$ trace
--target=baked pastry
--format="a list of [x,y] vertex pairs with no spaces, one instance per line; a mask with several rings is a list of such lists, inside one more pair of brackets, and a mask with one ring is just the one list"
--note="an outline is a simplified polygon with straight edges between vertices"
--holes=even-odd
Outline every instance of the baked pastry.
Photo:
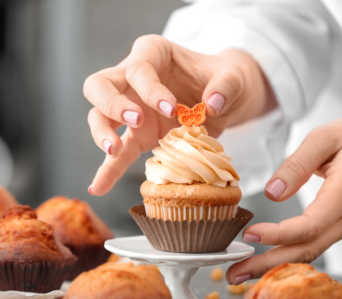
[[7,208],[18,205],[18,203],[12,193],[2,186],[0,186],[0,215],[2,215],[2,214]]
[[242,194],[238,185],[239,177],[236,171],[230,163],[230,158],[226,156],[222,145],[216,140],[209,136],[204,126],[198,127],[190,127],[184,126],[171,130],[165,137],[159,141],[160,146],[153,150],[154,156],[146,161],[146,172],[147,180],[142,184],[141,189],[147,216],[153,218],[168,220],[189,220],[230,219],[235,217]]
[[147,179],[142,185],[140,190],[144,200],[144,206],[136,206],[130,209],[131,214],[151,244],[155,249],[173,252],[194,253],[204,253],[224,251],[253,216],[251,212],[238,207],[242,194],[238,185],[239,177],[236,171],[230,163],[230,158],[226,156],[222,145],[208,134],[204,127],[189,127],[184,126],[171,130],[164,139],[159,140],[160,147],[153,150],[154,156],[146,161],[146,173]]
[[16,206],[6,210],[0,220],[0,291],[12,290],[41,293],[46,293],[58,289],[76,263],[77,259],[71,252],[71,251],[55,239],[52,226],[41,221],[37,220],[36,212],[28,206]]
[[92,270],[83,273],[74,280],[65,294],[64,299],[142,299],[171,299],[171,294],[161,277],[152,267],[142,265],[135,267],[132,263],[128,264],[107,263]]
[[69,274],[67,279],[71,280],[84,271],[90,270],[107,261],[110,254],[104,247],[104,242],[109,239],[113,238],[113,234],[103,221],[96,215],[87,203],[76,199],[72,200],[62,196],[56,196],[41,204],[37,209],[38,218],[43,221],[52,225],[54,229],[56,237],[78,257],[78,261],[75,267]]
[[335,299],[342,298],[342,285],[328,275],[315,270],[313,266],[306,264],[291,264],[285,263],[267,272],[250,290],[245,296],[245,299],[328,299]]

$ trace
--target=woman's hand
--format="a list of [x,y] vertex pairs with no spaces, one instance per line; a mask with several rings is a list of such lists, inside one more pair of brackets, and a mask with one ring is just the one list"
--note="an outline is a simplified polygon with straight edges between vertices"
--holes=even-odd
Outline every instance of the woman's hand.
[[[93,137],[97,145],[107,153],[106,159],[98,171],[89,190],[91,194],[102,195],[109,191],[126,170],[139,156],[143,152],[150,150],[158,145],[158,141],[171,129],[179,125],[175,116],[178,102],[191,107],[202,101],[206,104],[208,116],[205,125],[212,137],[218,136],[226,127],[235,125],[259,116],[272,109],[276,106],[273,94],[266,81],[260,68],[250,55],[237,49],[229,49],[221,52],[216,55],[205,55],[194,52],[177,45],[159,36],[152,35],[142,37],[136,40],[129,56],[117,66],[103,70],[90,76],[84,83],[84,93],[86,97],[95,107],[90,111],[88,119]],[[121,138],[114,132],[123,124],[129,125]]]
[[309,179],[314,173],[324,178],[325,181],[315,199],[304,212],[303,215],[277,223],[262,223],[249,226],[243,233],[243,241],[278,246],[262,254],[254,256],[233,265],[227,270],[226,279],[231,284],[239,284],[248,279],[258,278],[270,269],[284,262],[298,262],[309,263],[314,260],[333,244],[342,238],[342,119],[319,127],[309,134],[295,153],[286,160],[269,181],[265,189],[266,196],[273,201],[281,202],[293,196]]

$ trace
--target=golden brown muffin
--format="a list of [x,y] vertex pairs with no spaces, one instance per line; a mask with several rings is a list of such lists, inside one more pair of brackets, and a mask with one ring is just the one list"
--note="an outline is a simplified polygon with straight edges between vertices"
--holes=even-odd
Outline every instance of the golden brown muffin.
[[135,266],[132,264],[124,264],[108,263],[98,267],[95,269],[81,274],[73,281],[64,298],[65,299],[149,299],[171,299],[171,294],[161,277],[152,267],[146,266]]
[[231,186],[221,187],[200,183],[190,185],[169,183],[165,185],[161,184],[155,184],[147,180],[142,185],[140,191],[144,199],[144,203],[147,215],[152,218],[176,221],[175,220],[185,221],[219,219],[223,220],[227,218],[231,219],[235,217],[242,194],[240,188]]
[[327,275],[327,274],[316,271],[313,266],[306,264],[290,264],[286,263],[274,268],[266,273],[245,296],[245,299],[328,299],[335,299],[342,298],[342,285],[338,282]]
[[2,186],[0,186],[0,215],[2,215],[2,214],[7,208],[18,205],[18,203],[12,193]]
[[54,238],[53,228],[50,225],[38,220],[36,213],[33,209],[28,206],[16,206],[6,210],[0,220],[0,291],[13,290],[43,293],[58,289],[76,263],[77,259],[71,252],[71,251]]
[[104,247],[104,242],[109,239],[113,238],[113,235],[109,228],[98,217],[87,203],[76,199],[72,200],[62,196],[58,196],[46,201],[37,208],[38,218],[52,225],[54,229],[56,237],[78,257],[78,261],[75,267],[68,277],[69,280],[73,279],[82,272],[92,269],[106,261],[110,254]]

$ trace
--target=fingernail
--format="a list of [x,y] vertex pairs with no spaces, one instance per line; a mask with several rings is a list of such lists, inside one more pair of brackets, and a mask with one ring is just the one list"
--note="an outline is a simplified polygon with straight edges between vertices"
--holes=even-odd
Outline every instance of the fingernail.
[[126,122],[135,126],[137,126],[138,119],[139,113],[134,111],[126,111],[123,113],[123,117]]
[[246,275],[242,275],[235,278],[235,286],[240,284],[252,278],[252,275],[250,274],[244,274]]
[[171,116],[173,110],[173,106],[169,103],[165,101],[161,101],[159,104],[159,109],[167,116]]
[[90,195],[94,195],[92,192],[92,183],[88,188],[88,192]]
[[208,103],[211,107],[215,110],[216,114],[219,114],[223,107],[225,103],[225,99],[224,98],[221,94],[215,93],[209,98]]
[[253,242],[257,243],[261,241],[261,238],[259,236],[251,234],[245,234],[243,237],[243,241],[246,242]]
[[105,139],[103,142],[103,146],[106,151],[106,152],[108,155],[112,155],[111,150],[112,142],[109,140]]
[[285,183],[281,180],[280,179],[276,179],[268,185],[265,189],[265,192],[267,192],[275,199],[276,199],[281,196],[284,192],[286,188],[286,187]]

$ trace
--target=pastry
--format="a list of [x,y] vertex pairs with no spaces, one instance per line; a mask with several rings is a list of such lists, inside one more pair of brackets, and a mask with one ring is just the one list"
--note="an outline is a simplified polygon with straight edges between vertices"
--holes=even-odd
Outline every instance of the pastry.
[[12,290],[41,293],[46,293],[58,289],[76,263],[77,259],[68,248],[61,244],[54,236],[53,229],[50,225],[38,220],[36,213],[33,209],[28,206],[18,206],[9,208],[4,212],[0,221],[0,291]]
[[146,161],[146,172],[147,180],[142,185],[140,190],[143,197],[147,217],[168,220],[202,220],[231,219],[235,217],[242,194],[238,185],[239,177],[236,171],[230,163],[230,158],[226,156],[222,145],[216,140],[209,136],[204,126],[196,127],[183,126],[172,130],[159,142],[160,146],[153,150],[154,156]]
[[245,296],[245,299],[329,299],[335,299],[342,298],[342,285],[328,275],[315,270],[313,266],[306,264],[291,264],[285,263],[267,272],[263,276],[249,291]]
[[85,272],[80,275],[73,281],[64,298],[65,299],[143,299],[171,299],[171,294],[158,272],[151,267],[142,265],[135,267],[132,263],[128,264],[107,263],[92,270]]
[[52,225],[54,229],[56,237],[78,257],[78,261],[74,269],[68,274],[68,280],[71,280],[84,271],[90,270],[107,261],[110,254],[104,247],[104,242],[109,239],[113,239],[113,234],[103,221],[96,215],[87,203],[76,199],[72,200],[62,196],[56,196],[41,204],[37,209],[38,218],[43,221]]
[[253,216],[251,212],[238,207],[242,194],[238,184],[239,177],[236,171],[230,163],[230,158],[226,156],[222,145],[216,140],[208,135],[206,129],[202,126],[198,127],[194,126],[190,127],[184,125],[180,128],[172,129],[163,139],[159,140],[160,147],[153,150],[154,156],[146,161],[146,173],[147,179],[142,185],[140,190],[144,201],[144,205],[132,207],[129,211],[151,244],[155,249],[173,252],[194,253],[203,253],[224,251]]

